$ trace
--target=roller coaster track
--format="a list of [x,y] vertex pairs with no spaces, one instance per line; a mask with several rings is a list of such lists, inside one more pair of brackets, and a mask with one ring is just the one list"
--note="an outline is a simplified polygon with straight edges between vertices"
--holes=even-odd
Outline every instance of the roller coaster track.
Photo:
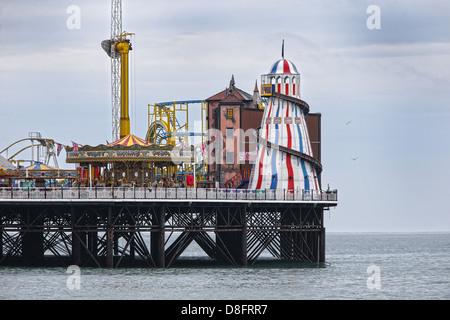
[[[41,146],[47,148],[47,153],[45,157],[46,161],[46,164],[48,164],[50,157],[54,156],[54,160],[56,167],[58,167],[56,158],[54,152],[54,145],[55,143],[53,139],[33,137],[28,137],[30,138],[19,139],[21,140],[16,141],[1,151],[0,150],[0,154],[6,152],[12,147],[21,142],[26,141],[31,141],[31,145],[29,145],[21,149],[11,156],[7,156],[7,160],[11,162],[17,163],[18,161],[20,162],[21,160],[14,160],[15,157],[22,152],[30,148],[35,147],[40,145]],[[35,141],[39,142],[39,144],[34,144],[34,140]]]

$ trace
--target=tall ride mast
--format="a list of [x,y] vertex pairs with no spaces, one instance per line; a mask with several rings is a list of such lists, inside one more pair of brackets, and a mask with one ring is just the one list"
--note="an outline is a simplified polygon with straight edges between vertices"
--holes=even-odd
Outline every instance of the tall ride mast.
[[115,141],[129,134],[130,134],[130,126],[128,100],[129,83],[128,70],[128,56],[129,50],[132,50],[130,41],[126,38],[133,33],[122,32],[122,4],[121,0],[111,0],[111,39],[102,41],[101,45],[111,59],[111,77],[112,99],[112,139]]

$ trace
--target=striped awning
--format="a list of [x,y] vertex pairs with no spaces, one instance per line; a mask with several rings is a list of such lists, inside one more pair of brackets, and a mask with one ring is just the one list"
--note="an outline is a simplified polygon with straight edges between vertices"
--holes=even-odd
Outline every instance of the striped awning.
[[144,146],[149,146],[152,144],[151,143],[132,134],[130,134],[116,141],[109,144],[107,145],[109,146],[113,146],[120,145],[128,147],[131,146],[135,145]]
[[291,61],[285,59],[281,59],[281,60],[276,61],[272,66],[269,73],[272,74],[299,74],[296,67],[295,66]]
[[60,170],[58,168],[47,165],[46,165],[42,163],[37,162],[35,164],[25,168],[20,169],[22,170],[35,171],[56,171]]

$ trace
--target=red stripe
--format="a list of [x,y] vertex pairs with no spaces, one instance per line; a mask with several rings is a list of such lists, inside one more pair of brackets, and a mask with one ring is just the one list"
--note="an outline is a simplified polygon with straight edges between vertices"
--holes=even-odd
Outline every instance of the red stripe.
[[288,60],[284,60],[284,66],[283,64],[284,69],[284,73],[291,73],[289,65],[287,61]]
[[313,167],[312,170],[314,179],[314,183],[315,183],[316,190],[319,190],[317,180],[317,178],[315,173],[315,169]]
[[262,164],[264,154],[265,152],[265,148],[264,145],[261,151],[261,155],[259,163],[258,179],[256,189],[260,189],[261,188],[262,180],[262,174],[263,162]]
[[[288,172],[288,190],[293,190],[294,188],[293,170],[291,160],[291,154],[287,153],[286,160]],[[292,138],[289,124],[286,124],[288,137],[287,146],[290,150],[292,146]],[[287,106],[286,117],[289,117],[289,102],[287,102]]]
[[[262,171],[263,163],[262,165],[264,155],[265,153],[265,147],[263,146],[259,163],[258,180],[257,184],[256,189],[260,189],[261,188],[262,180]],[[270,117],[272,108],[272,98],[270,101],[270,105],[268,115],[267,117]],[[269,125],[270,124],[266,123],[266,135],[265,139],[267,140],[268,136]]]

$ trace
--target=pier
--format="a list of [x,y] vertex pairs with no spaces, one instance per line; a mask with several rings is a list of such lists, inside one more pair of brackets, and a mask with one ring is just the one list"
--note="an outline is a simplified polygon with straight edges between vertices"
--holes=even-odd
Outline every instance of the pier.
[[268,190],[186,188],[139,188],[127,187],[105,188],[4,188],[0,189],[0,266],[11,265],[34,266],[66,266],[71,265],[114,268],[139,266],[144,267],[169,268],[173,265],[188,246],[195,241],[209,258],[227,265],[245,266],[254,264],[264,251],[281,260],[315,262],[325,262],[325,229],[323,219],[324,211],[337,205],[337,191]]

